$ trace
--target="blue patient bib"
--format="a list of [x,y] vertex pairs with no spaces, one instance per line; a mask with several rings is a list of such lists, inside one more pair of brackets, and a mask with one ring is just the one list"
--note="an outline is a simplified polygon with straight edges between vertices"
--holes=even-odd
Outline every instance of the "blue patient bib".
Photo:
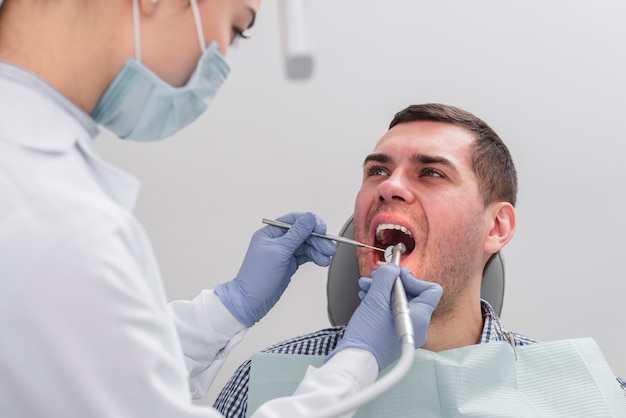
[[[506,342],[496,342],[469,346],[437,353],[421,349],[416,349],[414,365],[406,377],[393,388],[357,411],[354,417],[549,417],[626,417],[626,397],[594,340],[590,338],[577,339],[540,343],[513,348]],[[309,365],[321,367],[323,356],[258,353],[253,355],[249,386],[248,411],[249,416],[264,402],[270,399],[291,395],[304,376]]]

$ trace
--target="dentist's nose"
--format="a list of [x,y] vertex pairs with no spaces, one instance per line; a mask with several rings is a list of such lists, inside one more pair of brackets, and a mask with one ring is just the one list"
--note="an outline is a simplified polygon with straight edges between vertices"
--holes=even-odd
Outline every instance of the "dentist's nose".
[[377,190],[380,201],[386,201],[390,202],[394,200],[398,200],[411,204],[414,200],[414,196],[406,177],[401,171],[394,171],[389,177],[378,185],[378,190]]

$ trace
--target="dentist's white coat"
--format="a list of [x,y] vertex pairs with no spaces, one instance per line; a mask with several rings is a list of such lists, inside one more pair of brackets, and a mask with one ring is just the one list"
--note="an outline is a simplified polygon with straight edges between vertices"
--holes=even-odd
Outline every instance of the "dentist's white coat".
[[[231,315],[210,289],[205,291],[193,300],[167,303],[157,263],[145,232],[131,212],[140,186],[134,178],[101,160],[90,145],[98,130],[91,118],[43,81],[9,64],[0,64],[0,417],[162,417],[221,416],[216,410],[192,404],[191,399],[204,396],[229,351],[241,340],[246,328]],[[335,355],[328,367],[309,374],[300,390],[304,395],[267,403],[255,416],[295,416],[351,394],[374,381],[377,370],[373,356],[365,352]]]

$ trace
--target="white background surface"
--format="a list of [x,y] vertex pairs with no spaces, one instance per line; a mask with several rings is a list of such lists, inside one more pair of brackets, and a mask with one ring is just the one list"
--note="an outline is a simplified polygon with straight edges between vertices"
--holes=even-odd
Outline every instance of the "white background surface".
[[[305,2],[315,57],[313,78],[296,83],[285,78],[280,49],[277,0],[264,0],[250,39],[242,42],[227,55],[233,71],[208,113],[175,137],[157,144],[139,144],[117,141],[106,131],[96,142],[107,159],[137,176],[144,184],[136,212],[152,239],[170,299],[193,298],[200,290],[235,276],[252,233],[261,226],[261,217],[275,217],[293,210],[312,210],[325,219],[330,233],[337,233],[353,209],[354,197],[360,185],[362,160],[386,129],[395,112],[412,103],[439,102],[460,106],[486,120],[510,147],[519,174],[518,231],[504,251],[507,277],[502,319],[506,328],[543,340],[591,336],[597,340],[614,371],[626,378],[624,307],[626,288],[626,246],[625,157],[626,153],[626,5],[622,0],[578,1],[566,0],[510,2],[499,1],[319,0]],[[328,326],[325,296],[326,270],[312,265],[303,266],[274,310],[250,332],[225,365],[205,403],[210,404],[238,364],[252,353],[280,340]]]

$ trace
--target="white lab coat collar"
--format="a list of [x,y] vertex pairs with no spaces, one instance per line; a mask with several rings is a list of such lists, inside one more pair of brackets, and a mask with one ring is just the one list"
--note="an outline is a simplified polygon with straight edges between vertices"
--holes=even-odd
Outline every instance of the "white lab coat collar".
[[[58,91],[41,79],[21,68],[5,62],[0,62],[0,114],[3,120],[0,129],[0,141],[11,141],[23,147],[43,153],[67,153],[76,148],[81,152],[106,193],[111,198],[129,210],[133,208],[136,201],[140,185],[136,178],[108,163],[98,156],[91,142],[99,132],[98,128],[94,120]],[[26,107],[19,104],[28,104]]]
[[[2,86],[3,102],[2,116],[7,116],[3,122],[7,124],[3,128],[4,133],[8,134],[7,139],[17,142],[24,146],[42,151],[55,152],[62,152],[70,148],[75,144],[77,137],[86,136],[92,139],[99,133],[98,129],[93,119],[53,87],[40,78],[24,69],[6,62],[0,62],[0,80],[4,82]],[[23,112],[19,106],[11,106],[15,103],[29,103],[28,113]],[[50,127],[66,125],[67,130],[54,130]],[[57,105],[50,106],[50,101]],[[67,135],[68,131],[75,135]]]

